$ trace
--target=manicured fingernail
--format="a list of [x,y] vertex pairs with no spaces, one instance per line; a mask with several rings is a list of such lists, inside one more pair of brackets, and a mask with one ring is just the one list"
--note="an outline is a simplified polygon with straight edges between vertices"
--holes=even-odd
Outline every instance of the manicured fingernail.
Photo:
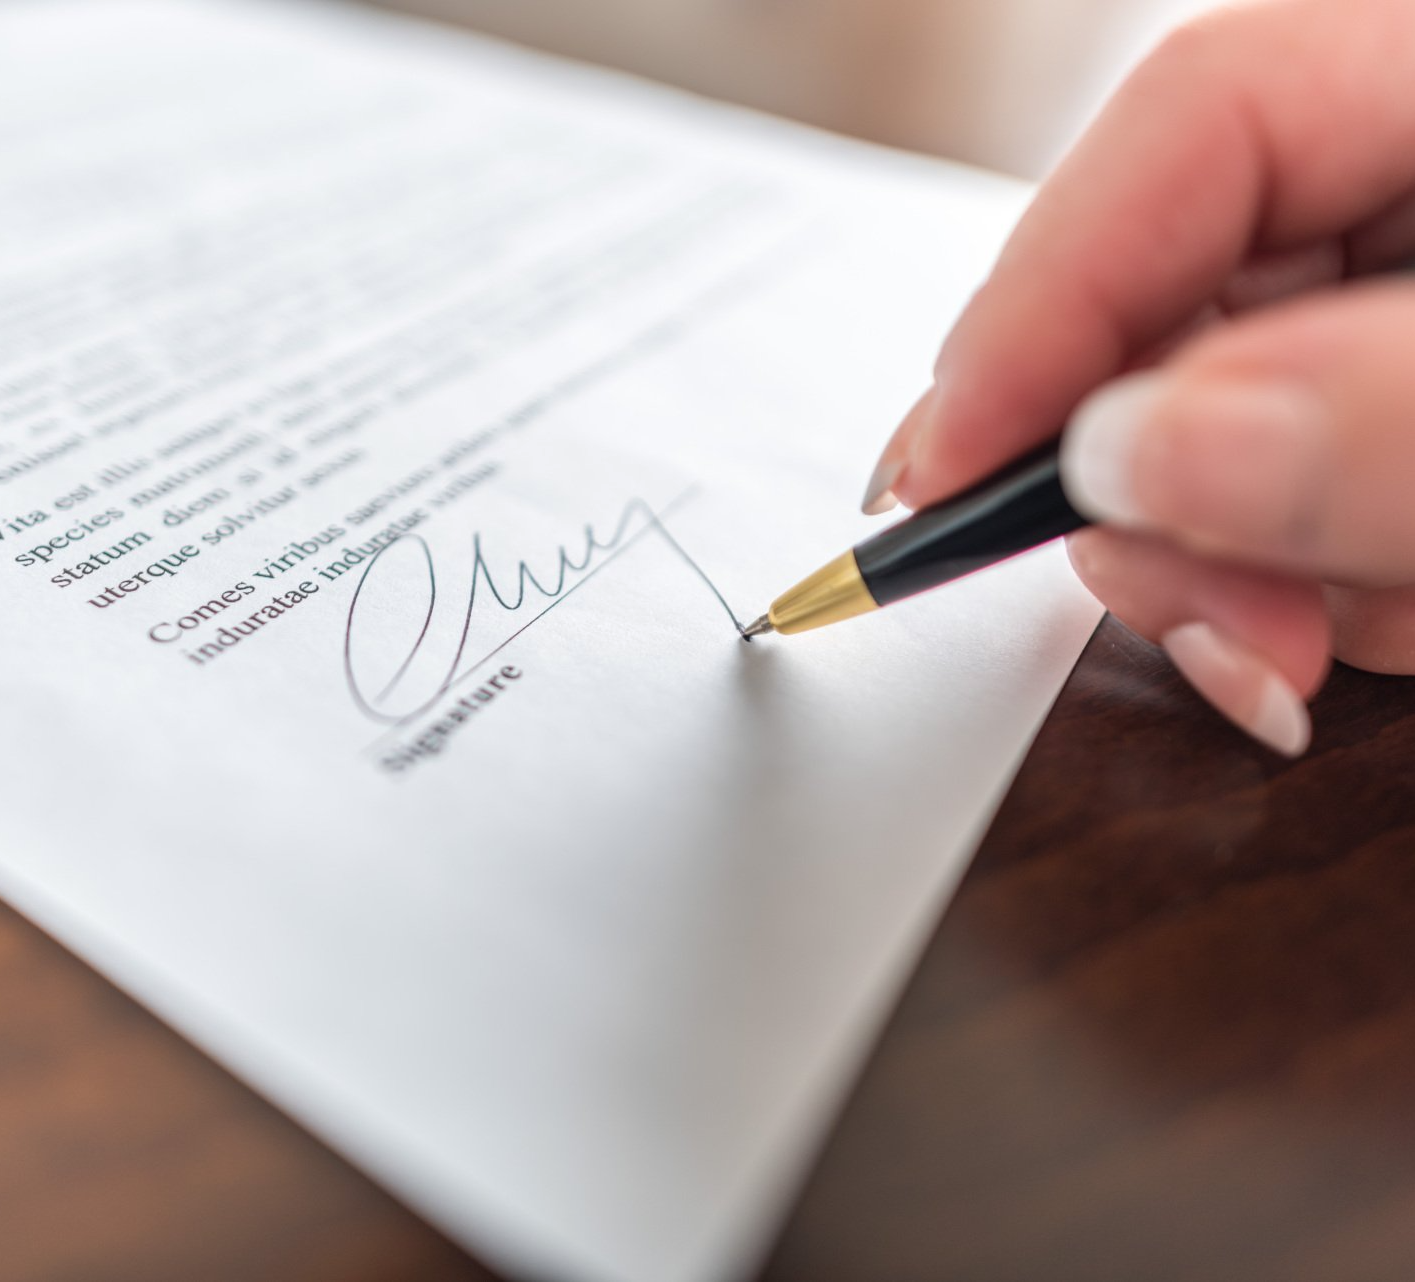
[[1312,731],[1309,710],[1300,693],[1263,655],[1201,621],[1172,629],[1161,641],[1176,667],[1218,711],[1263,744],[1288,757],[1301,756],[1310,745]]
[[886,447],[866,489],[862,509],[866,515],[881,515],[893,509],[900,501],[897,493],[901,480],[907,477],[920,440],[936,414],[936,407],[940,391],[939,384],[933,383],[919,398],[907,413]]
[[862,504],[864,515],[874,516],[883,515],[897,506],[898,500],[893,489],[904,469],[904,459],[886,457],[880,461],[870,479]]
[[[1062,442],[1061,473],[1067,494],[1076,507],[1094,519],[1138,526],[1161,524],[1184,529],[1191,535],[1279,543],[1301,525],[1302,505],[1311,498],[1313,471],[1320,466],[1326,414],[1318,400],[1301,388],[1275,383],[1181,381],[1165,373],[1153,371],[1124,377],[1097,392],[1078,409]],[[1255,493],[1250,477],[1265,477],[1263,488]]]
[[1153,409],[1165,393],[1167,380],[1160,374],[1149,372],[1122,378],[1101,389],[1084,402],[1074,416],[1064,437],[1061,461],[1062,483],[1073,505],[1094,519],[1130,524],[1138,521],[1142,514],[1134,496],[1133,463],[1136,445]]

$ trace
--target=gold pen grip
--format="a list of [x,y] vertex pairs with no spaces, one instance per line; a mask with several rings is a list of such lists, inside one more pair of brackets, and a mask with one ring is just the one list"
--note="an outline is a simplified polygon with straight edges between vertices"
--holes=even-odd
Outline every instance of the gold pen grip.
[[878,605],[867,587],[858,567],[854,552],[850,550],[785,593],[772,604],[767,616],[776,632],[786,635],[800,633],[846,620],[877,609]]

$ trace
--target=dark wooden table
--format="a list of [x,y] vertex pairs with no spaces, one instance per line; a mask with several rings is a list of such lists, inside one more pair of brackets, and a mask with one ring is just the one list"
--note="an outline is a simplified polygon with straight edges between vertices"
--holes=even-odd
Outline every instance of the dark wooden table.
[[[1161,1281],[1406,1282],[1415,1276],[1415,786],[1415,683],[1338,670],[1317,706],[1317,743],[1307,759],[1286,765],[1244,741],[1184,690],[1156,653],[1108,621],[1091,645],[1035,747],[824,1152],[763,1275],[768,1282]],[[243,1282],[490,1279],[491,1275],[19,917],[0,914],[0,1280]]]

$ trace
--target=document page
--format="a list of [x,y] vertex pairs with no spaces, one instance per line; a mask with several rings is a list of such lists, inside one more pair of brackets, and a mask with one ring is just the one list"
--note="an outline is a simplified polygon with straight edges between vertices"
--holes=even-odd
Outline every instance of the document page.
[[743,643],[737,631],[778,593],[877,527],[856,511],[872,458],[923,382],[945,327],[987,268],[1027,193],[1004,179],[884,152],[429,26],[336,6],[148,0],[55,0],[0,9],[0,602],[0,893],[470,1249],[513,1276],[636,1282],[715,1282],[750,1275],[1030,741],[1100,614],[1055,546],[869,618],[799,637]]

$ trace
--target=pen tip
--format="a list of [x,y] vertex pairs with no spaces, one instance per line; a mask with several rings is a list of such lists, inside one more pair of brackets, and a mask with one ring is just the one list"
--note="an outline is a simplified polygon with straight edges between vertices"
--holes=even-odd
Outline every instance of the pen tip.
[[742,630],[741,634],[744,641],[751,642],[754,638],[774,633],[775,629],[768,615],[764,615]]

